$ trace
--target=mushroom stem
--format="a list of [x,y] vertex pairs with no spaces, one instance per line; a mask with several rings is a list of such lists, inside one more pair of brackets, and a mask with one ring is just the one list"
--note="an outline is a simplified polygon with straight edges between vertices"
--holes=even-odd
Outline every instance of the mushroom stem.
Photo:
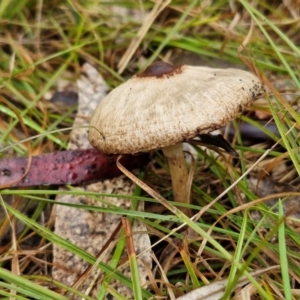
[[[174,199],[175,201],[190,204],[190,193],[188,183],[188,171],[183,151],[182,143],[162,148],[165,157],[167,158],[171,177]],[[191,209],[182,207],[179,209],[187,215],[192,216]]]

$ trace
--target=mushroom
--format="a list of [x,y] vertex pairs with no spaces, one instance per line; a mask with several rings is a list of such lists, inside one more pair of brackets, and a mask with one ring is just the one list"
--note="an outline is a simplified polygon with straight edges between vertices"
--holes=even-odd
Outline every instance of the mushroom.
[[[136,75],[110,92],[102,101],[96,109],[90,121],[89,141],[93,147],[106,153],[119,154],[129,154],[161,148],[168,162],[172,183],[174,200],[183,203],[190,203],[190,187],[188,187],[188,170],[182,148],[182,143],[200,135],[209,133],[222,127],[232,120],[255,100],[262,96],[264,89],[259,79],[249,72],[237,69],[217,69],[206,67],[182,65],[174,66],[164,62],[156,62],[146,68],[144,72]],[[181,208],[183,212],[190,214],[189,209]]]

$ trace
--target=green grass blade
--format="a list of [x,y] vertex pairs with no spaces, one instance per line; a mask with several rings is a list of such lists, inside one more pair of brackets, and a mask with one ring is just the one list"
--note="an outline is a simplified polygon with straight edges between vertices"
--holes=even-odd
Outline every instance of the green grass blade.
[[12,284],[11,286],[10,284],[10,289],[14,289],[19,292],[22,293],[27,296],[32,297],[35,299],[47,300],[51,300],[55,299],[60,300],[67,300],[67,298],[52,291],[51,290],[40,285],[28,280],[25,278],[12,273],[6,269],[0,268],[0,278]]
[[280,262],[282,278],[284,291],[285,299],[288,300],[292,300],[292,294],[289,275],[289,263],[288,259],[286,243],[285,228],[285,224],[283,220],[284,220],[285,214],[283,208],[282,202],[279,198],[278,205],[278,220],[280,224],[278,228],[278,232],[279,252]]
[[[246,231],[248,223],[248,219],[247,214],[244,214],[244,216],[238,241],[235,251],[234,256],[234,260],[240,262],[242,262],[243,252],[242,254],[243,245],[246,239],[245,236]],[[234,290],[235,284],[242,275],[242,271],[241,273],[237,275],[237,271],[238,271],[237,265],[233,265],[230,270],[230,273],[228,277],[228,283],[226,286],[225,292],[223,298],[226,299],[230,299],[230,296],[233,290]],[[244,264],[244,269],[246,269],[246,267]]]

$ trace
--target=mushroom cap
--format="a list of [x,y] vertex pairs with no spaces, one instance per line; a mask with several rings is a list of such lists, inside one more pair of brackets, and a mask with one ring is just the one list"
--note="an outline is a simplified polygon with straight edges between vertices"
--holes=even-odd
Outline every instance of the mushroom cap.
[[232,120],[255,100],[262,96],[264,89],[259,79],[249,72],[237,69],[216,69],[207,67],[191,66],[184,65],[180,66],[175,66],[162,62],[158,62],[151,65],[142,73],[136,75],[110,92],[101,102],[94,112],[90,122],[89,140],[92,146],[105,153],[124,154],[134,153],[173,145],[193,138],[200,134],[206,134],[224,126]]

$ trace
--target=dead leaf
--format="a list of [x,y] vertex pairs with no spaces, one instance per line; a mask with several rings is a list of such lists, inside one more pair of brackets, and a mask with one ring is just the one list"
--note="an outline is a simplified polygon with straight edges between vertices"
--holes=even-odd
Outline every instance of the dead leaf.
[[[102,250],[105,245],[107,248],[101,259],[102,263],[107,263],[111,257],[111,253],[107,251],[114,247],[114,242],[119,236],[113,236],[120,222],[122,216],[114,214],[107,214],[64,206],[56,206],[56,216],[55,233],[95,256]],[[87,136],[87,128],[78,128],[78,126],[87,126],[91,115],[101,99],[106,95],[108,88],[105,82],[95,69],[86,63],[83,68],[87,76],[82,78],[78,81],[79,95],[79,101],[78,114],[73,125],[77,127],[72,131],[70,139],[69,149],[90,148]],[[103,278],[103,274],[94,271],[84,272],[90,267],[87,262],[62,248],[54,245],[54,257],[53,278],[67,285],[71,286],[76,283],[76,288],[90,295],[95,295]],[[85,191],[100,193],[130,195],[135,185],[123,175],[109,180],[104,180],[80,188]],[[122,199],[115,197],[102,197],[103,202],[85,196],[59,195],[56,200],[63,202],[88,205],[92,206],[105,207],[105,202],[109,202],[113,206],[125,208],[130,208],[131,204],[130,199]],[[132,229],[133,233],[133,237],[137,255],[145,250],[150,248],[150,241],[145,226],[141,223],[135,222]],[[142,262],[144,262],[151,267],[152,262],[148,251],[146,251],[138,258],[141,283],[144,287],[146,283],[147,271]],[[122,286],[117,282],[112,282],[113,287],[127,298],[133,297],[132,291],[126,287]],[[121,270],[123,274],[130,275],[127,265],[125,263],[125,269]],[[110,240],[109,247],[105,244]],[[145,232],[140,234],[137,232]],[[127,259],[127,255],[123,256]]]

